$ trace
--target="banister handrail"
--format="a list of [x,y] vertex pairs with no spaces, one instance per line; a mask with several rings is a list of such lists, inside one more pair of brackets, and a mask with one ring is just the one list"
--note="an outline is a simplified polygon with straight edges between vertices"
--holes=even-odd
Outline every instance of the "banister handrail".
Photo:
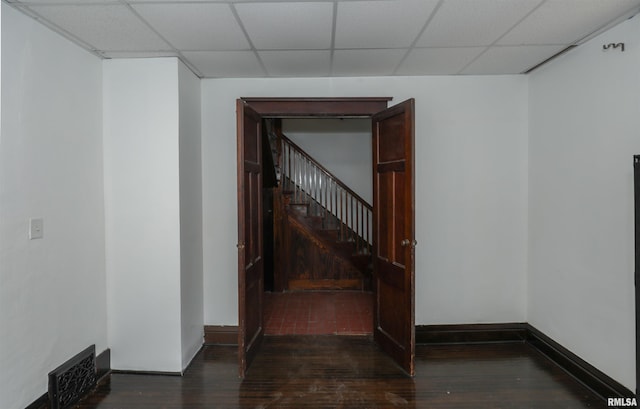
[[338,185],[356,199],[361,202],[366,206],[368,210],[372,211],[373,210],[372,206],[363,198],[345,184],[336,176],[324,166],[318,162],[299,146],[284,134],[279,134],[283,141],[294,147],[296,151],[312,163],[330,177],[338,183]]
[[354,243],[356,254],[371,255],[373,211],[372,206],[296,144],[280,132],[276,133],[280,139],[278,156],[281,190],[291,190],[293,202],[299,204],[308,204],[310,215],[321,216],[324,227],[334,226],[338,231],[338,240]]

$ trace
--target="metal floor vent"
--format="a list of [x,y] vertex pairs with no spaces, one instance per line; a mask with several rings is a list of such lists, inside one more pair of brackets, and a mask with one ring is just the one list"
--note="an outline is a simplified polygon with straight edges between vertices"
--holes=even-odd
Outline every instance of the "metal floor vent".
[[96,386],[97,377],[96,373],[95,352],[95,345],[92,345],[76,355],[72,358],[49,373],[49,397],[51,409],[67,409],[77,402]]

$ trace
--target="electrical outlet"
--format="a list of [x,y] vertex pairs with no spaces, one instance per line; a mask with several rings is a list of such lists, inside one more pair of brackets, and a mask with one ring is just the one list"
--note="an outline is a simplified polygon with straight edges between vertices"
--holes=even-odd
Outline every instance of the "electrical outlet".
[[29,238],[30,240],[39,239],[43,238],[43,219],[41,218],[33,218],[29,220]]

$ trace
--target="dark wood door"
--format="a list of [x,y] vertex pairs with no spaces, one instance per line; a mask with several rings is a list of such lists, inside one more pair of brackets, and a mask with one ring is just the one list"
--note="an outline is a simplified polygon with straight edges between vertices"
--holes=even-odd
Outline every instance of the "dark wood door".
[[376,114],[372,118],[373,173],[374,177],[373,190],[373,257],[375,302],[374,307],[374,338],[381,348],[394,359],[409,375],[414,376],[415,338],[415,323],[414,312],[415,298],[414,271],[415,267],[414,186],[414,100],[410,99]]
[[237,100],[238,209],[238,245],[239,327],[239,359],[240,377],[244,376],[259,346],[263,336],[263,279],[264,257],[262,234],[263,225],[262,216],[262,187],[261,118],[255,111],[242,100]]
[[634,180],[635,202],[635,287],[635,304],[636,326],[636,396],[640,391],[640,282],[638,284],[640,272],[640,155],[636,155],[634,158]]

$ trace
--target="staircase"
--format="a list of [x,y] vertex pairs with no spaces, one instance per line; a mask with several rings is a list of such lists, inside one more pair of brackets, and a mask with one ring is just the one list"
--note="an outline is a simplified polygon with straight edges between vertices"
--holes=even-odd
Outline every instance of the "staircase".
[[270,135],[278,186],[274,192],[274,219],[278,246],[284,250],[277,256],[280,266],[285,267],[279,273],[283,278],[283,290],[345,289],[371,291],[371,279],[372,207],[368,203],[288,138],[276,127]]

